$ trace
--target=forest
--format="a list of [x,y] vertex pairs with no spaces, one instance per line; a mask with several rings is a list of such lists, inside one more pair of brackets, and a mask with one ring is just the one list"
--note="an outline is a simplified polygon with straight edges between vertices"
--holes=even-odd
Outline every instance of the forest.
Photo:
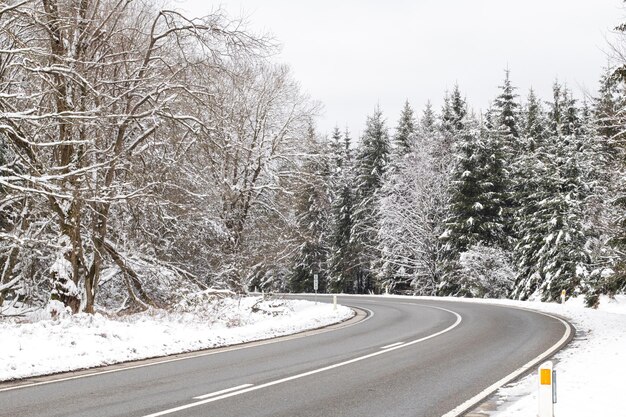
[[503,71],[498,94],[487,111],[476,111],[458,85],[446,93],[440,110],[428,103],[417,111],[408,100],[393,124],[373,105],[360,138],[339,127],[327,136],[314,125],[322,106],[303,91],[287,66],[275,64],[276,41],[251,33],[219,11],[202,18],[189,18],[175,10],[162,10],[149,3],[127,0],[8,0],[0,4],[0,315],[16,306],[42,307],[51,299],[61,301],[75,313],[107,309],[134,311],[155,307],[165,308],[188,294],[204,290],[313,292],[313,275],[319,275],[321,293],[392,293],[422,295],[559,300],[563,290],[567,297],[584,295],[587,306],[596,307],[600,296],[626,292],[626,68],[626,24],[617,27],[612,65],[598,69],[597,92],[575,95],[571,88],[555,80],[552,97],[542,97],[514,85],[515,69]]

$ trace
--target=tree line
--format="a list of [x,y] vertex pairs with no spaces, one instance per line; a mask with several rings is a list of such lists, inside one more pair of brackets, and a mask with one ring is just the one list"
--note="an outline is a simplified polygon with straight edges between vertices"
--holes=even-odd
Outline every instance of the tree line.
[[598,93],[579,102],[565,85],[555,81],[552,98],[543,101],[531,89],[521,101],[507,71],[492,105],[482,113],[473,112],[457,84],[445,98],[442,110],[437,114],[429,103],[418,118],[407,101],[392,134],[378,108],[368,119],[362,139],[353,150],[349,134],[335,129],[329,144],[323,146],[316,164],[308,164],[308,174],[314,179],[299,201],[299,225],[304,239],[289,286],[294,291],[311,291],[311,274],[321,271],[327,290],[356,293],[379,292],[482,297],[540,298],[545,301],[559,300],[564,290],[567,296],[585,295],[588,306],[597,306],[600,293],[612,295],[626,289],[624,246],[624,122],[626,98],[623,80],[616,69],[607,68],[600,79]]

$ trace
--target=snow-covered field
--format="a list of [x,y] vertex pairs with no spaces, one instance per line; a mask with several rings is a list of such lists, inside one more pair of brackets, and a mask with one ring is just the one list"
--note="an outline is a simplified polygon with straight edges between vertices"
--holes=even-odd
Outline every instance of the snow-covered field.
[[59,307],[52,305],[48,310],[30,314],[25,317],[0,320],[0,332],[2,339],[0,346],[0,381],[66,371],[228,345],[281,336],[336,323],[353,316],[353,310],[339,305],[335,311],[331,304],[296,300],[264,300],[260,297],[244,297],[207,301],[198,305],[181,306],[178,310],[170,313],[160,310],[152,310],[144,313],[112,318],[99,314],[92,315],[80,314],[72,316],[54,309]]
[[[577,334],[568,347],[552,358],[557,372],[557,404],[555,404],[555,416],[564,417],[626,417],[626,409],[623,398],[626,381],[626,295],[618,296],[613,300],[603,297],[598,310],[584,308],[582,298],[570,300],[563,305],[551,303],[506,301],[502,300],[476,300],[482,302],[512,305],[556,314],[567,318],[577,328]],[[494,417],[533,417],[537,415],[537,373],[532,374],[499,390],[494,398],[498,405],[496,411],[480,410],[482,414]]]

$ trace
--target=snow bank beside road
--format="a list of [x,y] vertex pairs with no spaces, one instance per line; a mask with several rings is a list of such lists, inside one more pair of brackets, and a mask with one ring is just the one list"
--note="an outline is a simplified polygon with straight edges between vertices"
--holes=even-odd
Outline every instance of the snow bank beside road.
[[[553,359],[557,373],[557,389],[558,401],[555,405],[555,415],[573,417],[604,416],[626,416],[622,398],[626,368],[626,296],[621,295],[614,300],[602,298],[599,310],[584,308],[582,298],[569,301],[563,305],[540,303],[525,303],[513,304],[560,315],[567,318],[577,329],[577,335],[567,348],[555,355]],[[495,417],[523,417],[537,415],[537,377],[535,373],[498,391],[499,410],[489,415]]]
[[[469,302],[504,305],[535,310],[558,315],[567,319],[575,326],[577,332],[575,337],[568,346],[551,358],[557,371],[558,402],[555,406],[555,415],[571,417],[626,417],[622,396],[626,371],[626,295],[618,295],[612,299],[602,295],[598,310],[584,307],[583,297],[568,300],[565,304],[548,303],[497,299],[481,299],[475,298],[390,296],[418,300],[447,300],[457,302]],[[529,375],[500,389],[484,404],[468,415],[474,416],[505,417],[522,417],[537,416],[537,374],[536,370]]]
[[[626,416],[622,398],[623,394],[624,378],[626,374],[626,296],[619,295],[612,299],[602,296],[599,310],[585,308],[583,298],[571,299],[563,305],[554,303],[526,302],[507,300],[496,300],[447,298],[452,301],[473,302],[505,305],[536,310],[554,314],[567,318],[576,328],[577,334],[570,344],[551,359],[555,364],[557,372],[557,391],[558,401],[555,407],[555,416],[580,417],[598,416],[609,417]],[[495,412],[491,403],[480,407],[474,415],[497,417],[522,417],[535,416],[537,412],[537,372],[533,373],[500,389],[488,402],[495,403]]]
[[353,311],[345,306],[338,306],[336,311],[331,304],[294,300],[262,300],[259,296],[216,300],[172,313],[156,310],[124,317],[109,318],[99,314],[92,315],[82,314],[71,316],[60,315],[55,318],[48,312],[40,312],[21,319],[8,319],[0,322],[0,332],[2,339],[0,346],[0,380],[15,379],[92,367],[134,360],[217,347],[282,336],[333,324],[352,317]]

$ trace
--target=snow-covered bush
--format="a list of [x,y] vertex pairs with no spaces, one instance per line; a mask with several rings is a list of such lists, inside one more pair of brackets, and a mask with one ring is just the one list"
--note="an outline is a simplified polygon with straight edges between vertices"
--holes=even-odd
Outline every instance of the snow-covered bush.
[[149,306],[159,308],[168,308],[186,299],[191,294],[197,293],[207,288],[203,284],[193,279],[181,269],[154,259],[145,258],[125,254],[127,264],[136,274],[135,280],[130,279],[117,267],[106,268],[102,273],[102,280],[99,285],[99,291],[97,297],[97,309],[124,311],[133,311],[137,307],[129,295],[128,285],[134,285],[133,293],[139,289],[142,293],[142,299],[149,300]]
[[460,267],[458,272],[460,287],[467,291],[464,295],[483,298],[501,298],[506,297],[512,288],[514,281],[515,273],[507,253],[501,249],[489,247],[478,244],[470,247],[467,251],[460,254],[459,265]]

